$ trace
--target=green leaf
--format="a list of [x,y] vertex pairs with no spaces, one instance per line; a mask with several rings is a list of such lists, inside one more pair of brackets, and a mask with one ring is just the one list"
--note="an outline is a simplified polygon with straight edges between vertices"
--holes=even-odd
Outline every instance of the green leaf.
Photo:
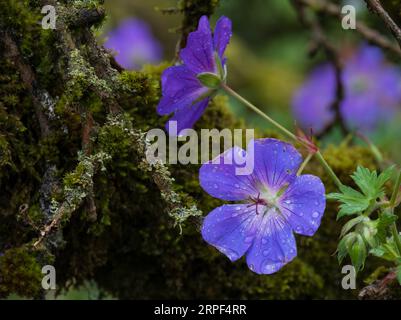
[[339,264],[341,264],[343,260],[348,254],[348,249],[347,249],[350,245],[350,243],[354,242],[355,237],[356,239],[357,234],[353,232],[346,235],[346,236],[341,239],[338,245],[337,252],[338,250],[337,256]]
[[377,225],[376,221],[371,221],[368,217],[367,220],[362,223],[359,231],[367,245],[372,248],[377,246],[378,242],[376,237],[377,231]]
[[387,234],[389,226],[395,222],[398,218],[397,216],[389,211],[386,211],[381,214],[380,215],[377,221],[377,232],[376,236],[380,242],[385,242],[387,237]]
[[399,265],[396,270],[397,279],[400,285],[401,285],[401,265]]
[[384,196],[384,185],[391,177],[393,173],[394,168],[393,166],[388,168],[379,175],[378,176],[376,171],[371,171],[368,169],[358,165],[357,169],[351,177],[355,182],[363,193],[365,195],[370,199],[376,199]]
[[398,260],[399,258],[398,252],[394,242],[389,242],[391,243],[386,243],[382,245],[370,250],[369,253],[375,256],[388,261],[393,262]]
[[361,235],[358,234],[353,242],[349,243],[347,246],[348,253],[351,259],[352,264],[355,268],[356,272],[358,272],[363,269],[364,265],[367,255],[367,251],[365,243]]
[[343,227],[341,231],[340,238],[341,238],[346,234],[354,227],[358,224],[360,223],[368,217],[364,217],[366,216],[361,215],[348,221]]
[[197,75],[198,80],[202,83],[201,84],[208,88],[215,89],[219,88],[222,82],[222,81],[219,76],[213,73],[209,72],[205,72]]
[[362,192],[360,192],[348,186],[341,186],[340,189],[341,193],[332,193],[327,195],[327,199],[337,200],[337,201],[341,202],[337,219],[339,219],[344,216],[352,215],[357,213],[361,213],[370,207],[371,208],[375,204],[377,199],[384,196],[384,185],[391,177],[394,167],[390,167],[378,175],[376,171],[370,171],[369,169],[359,166],[351,177]]
[[361,193],[350,187],[346,186],[341,186],[340,189],[341,193],[332,193],[327,195],[327,199],[332,199],[337,200],[341,202],[340,209],[338,214],[337,219],[347,215],[351,215],[365,210],[369,207],[370,203],[368,199]]

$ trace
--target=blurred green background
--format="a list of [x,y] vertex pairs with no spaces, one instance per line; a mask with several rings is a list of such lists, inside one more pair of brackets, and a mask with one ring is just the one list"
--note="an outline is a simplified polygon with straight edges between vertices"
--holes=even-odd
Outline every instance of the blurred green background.
[[[328,60],[322,49],[312,58],[309,53],[311,44],[310,31],[302,26],[289,0],[249,0],[245,1],[233,0],[221,0],[217,11],[211,19],[213,25],[220,15],[228,16],[232,21],[234,34],[230,45],[227,50],[228,62],[228,84],[256,105],[287,126],[294,126],[295,122],[291,113],[291,101],[294,93],[314,67]],[[162,46],[164,60],[170,61],[174,58],[178,36],[176,32],[180,25],[181,17],[177,14],[163,14],[161,10],[176,7],[176,0],[140,0],[135,1],[125,0],[105,0],[109,18],[100,32],[103,42],[107,37],[107,33],[118,25],[121,20],[132,17],[138,18],[148,23],[155,38]],[[339,21],[331,17],[325,17],[322,23],[329,39],[340,51],[348,52],[356,48],[365,41],[353,30],[343,30]],[[399,124],[399,118],[373,133],[370,138],[381,148],[384,153],[396,161],[401,160],[401,143],[397,137],[401,135],[401,130]],[[380,20],[368,12],[363,0],[351,0],[335,1],[329,1],[340,5],[352,4],[357,9],[357,18],[387,35],[391,36],[383,27]],[[236,116],[246,119],[246,126],[265,129],[266,122],[233,100],[230,105]],[[344,138],[335,129],[321,140],[323,145],[332,142],[338,143]],[[387,58],[393,63],[398,64],[398,57],[386,52]]]

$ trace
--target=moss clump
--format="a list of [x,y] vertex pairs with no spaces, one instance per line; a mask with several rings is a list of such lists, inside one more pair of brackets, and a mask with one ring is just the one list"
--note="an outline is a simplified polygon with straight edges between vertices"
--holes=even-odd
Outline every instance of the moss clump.
[[179,0],[177,6],[178,10],[184,14],[184,18],[181,26],[182,38],[181,46],[184,47],[186,39],[188,34],[196,28],[200,17],[204,15],[209,16],[214,12],[219,3],[219,0]]
[[[374,155],[369,148],[355,145],[348,145],[347,143],[343,143],[338,146],[330,145],[323,151],[323,156],[342,182],[346,185],[353,185],[353,182],[350,176],[358,166],[363,166],[372,170],[377,167]],[[316,160],[311,162],[307,169],[322,178],[324,184],[327,192],[331,192],[335,190],[335,186],[333,182]]]
[[24,297],[38,297],[41,291],[41,281],[42,279],[41,268],[36,259],[36,257],[29,252],[25,248],[21,247],[22,248],[14,248],[7,250],[4,254],[0,256],[0,268],[1,272],[0,281],[0,297],[3,298],[7,297],[11,293],[15,293]]

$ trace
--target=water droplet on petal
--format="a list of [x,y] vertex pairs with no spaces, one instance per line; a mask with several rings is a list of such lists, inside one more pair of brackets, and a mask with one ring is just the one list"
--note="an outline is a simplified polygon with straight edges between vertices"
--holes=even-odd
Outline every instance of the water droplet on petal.
[[313,212],[312,215],[313,218],[318,218],[319,217],[319,213],[317,212]]

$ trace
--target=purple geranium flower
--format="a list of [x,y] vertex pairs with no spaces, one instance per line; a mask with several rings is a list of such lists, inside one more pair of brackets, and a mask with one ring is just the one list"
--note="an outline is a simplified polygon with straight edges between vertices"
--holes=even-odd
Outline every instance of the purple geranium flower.
[[[252,155],[237,147],[230,149],[215,159],[203,165],[200,170],[200,183],[203,189],[214,197],[224,200],[233,201],[243,201],[238,204],[227,204],[215,209],[205,218],[202,228],[202,235],[205,240],[227,256],[232,262],[245,255],[250,269],[259,274],[270,274],[276,272],[287,263],[296,257],[297,251],[294,233],[311,236],[316,232],[320,224],[325,208],[325,189],[320,179],[312,175],[296,175],[302,160],[300,153],[290,144],[274,139],[252,140],[254,151]],[[254,167],[253,173],[249,175],[236,175],[235,153],[239,153],[245,156],[247,161],[253,161]]]
[[[385,64],[383,54],[379,48],[365,45],[346,61],[342,75],[342,79],[344,87],[344,98],[340,106],[341,115],[347,127],[352,130],[356,129],[365,133],[376,129],[378,125],[392,118],[399,108],[401,100],[401,73],[397,67]],[[296,93],[293,100],[293,113],[299,124],[305,130],[312,128],[315,133],[320,133],[334,121],[335,113],[331,108],[335,99],[336,83],[334,67],[327,64],[317,68],[302,87]]]
[[162,98],[158,106],[157,111],[160,115],[167,115],[175,113],[166,126],[170,134],[175,134],[169,130],[169,122],[176,121],[177,131],[179,134],[183,129],[192,128],[195,122],[200,118],[221,81],[224,81],[226,76],[225,66],[226,60],[224,56],[224,52],[231,38],[231,20],[225,17],[221,17],[217,22],[213,36],[207,16],[203,16],[200,20],[197,30],[189,34],[186,47],[180,51],[180,57],[184,64],[167,68],[162,75]]
[[162,50],[160,44],[154,37],[149,27],[145,22],[135,18],[130,18],[121,22],[117,28],[109,32],[107,40],[103,46],[116,52],[116,61],[123,67],[127,69],[139,69],[144,63],[156,63],[160,61],[162,56]]

